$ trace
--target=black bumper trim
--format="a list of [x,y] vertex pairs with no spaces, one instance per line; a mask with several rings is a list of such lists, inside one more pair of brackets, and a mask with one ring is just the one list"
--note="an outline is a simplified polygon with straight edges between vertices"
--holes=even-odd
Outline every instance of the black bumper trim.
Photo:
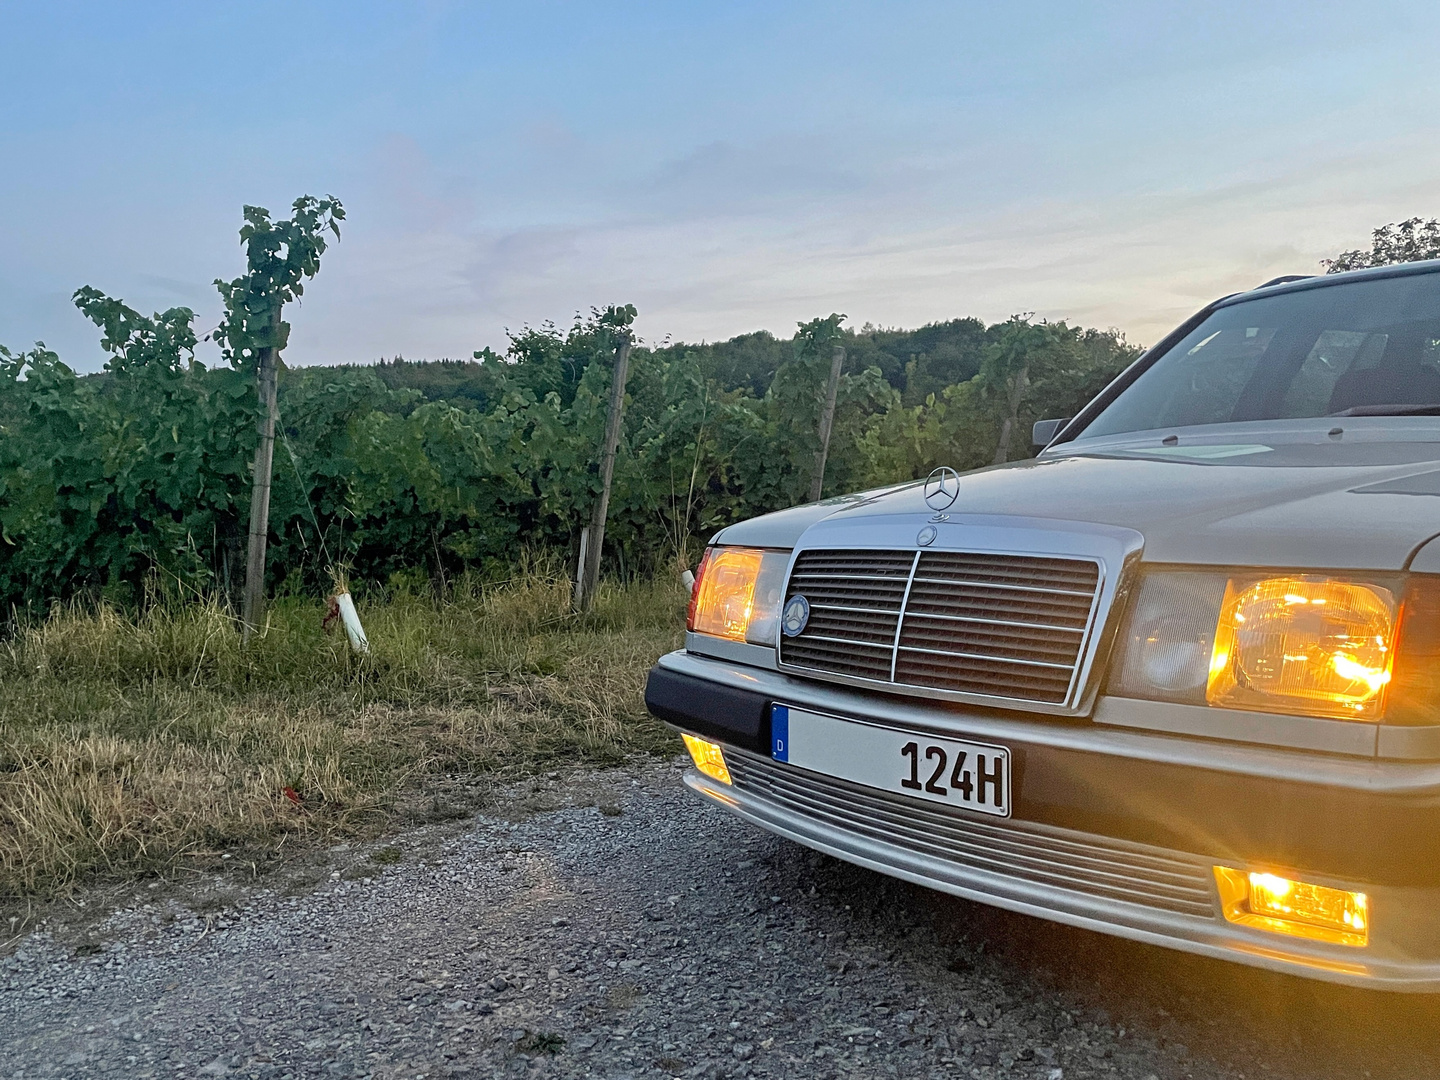
[[661,720],[699,735],[706,736],[763,754],[769,753],[771,697],[763,693],[722,685],[688,675],[667,670],[657,665],[651,671],[646,685],[645,702],[650,712]]

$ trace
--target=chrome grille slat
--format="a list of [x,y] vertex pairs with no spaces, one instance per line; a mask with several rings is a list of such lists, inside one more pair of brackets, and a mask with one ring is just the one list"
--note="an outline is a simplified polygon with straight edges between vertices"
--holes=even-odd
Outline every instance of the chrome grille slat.
[[[1086,573],[1075,568],[1086,564],[1082,561],[1044,556],[1016,555],[1017,565],[986,562],[998,557],[989,553],[974,553],[935,551],[925,553],[923,578],[963,579],[975,582],[1003,583],[1014,582],[1029,585],[1083,591],[1088,583]],[[998,556],[1005,559],[1013,556]]]
[[892,670],[893,654],[889,649],[855,653],[841,648],[832,648],[823,642],[817,646],[808,644],[794,651],[796,664],[811,666],[844,675],[875,680],[888,679]]
[[1069,671],[1072,665],[1013,658],[1004,656],[969,653],[961,651],[932,649],[913,646],[901,646],[899,650],[903,653],[916,653],[933,656],[951,657],[961,659],[1049,668]]
[[866,608],[832,604],[811,603],[811,610],[829,610],[856,613],[886,615],[893,614],[893,609],[882,609]]
[[786,588],[786,599],[802,593],[810,603],[811,620],[799,636],[780,641],[781,667],[879,683],[916,692],[940,691],[972,697],[1064,707],[1072,702],[1095,620],[1104,575],[1098,559],[982,552],[813,549],[799,553]]
[[812,613],[813,637],[832,637],[842,642],[852,635],[881,644],[889,644],[894,634],[894,617],[879,617],[871,615],[821,613]]
[[974,651],[979,648],[994,649],[998,654],[1006,649],[1049,654],[1066,658],[1073,656],[1076,642],[1053,633],[1038,635],[1021,635],[1003,628],[997,629],[991,626],[929,626],[912,621],[906,626],[907,640],[919,648],[938,648],[942,651]]
[[843,645],[856,645],[862,647],[884,649],[888,651],[892,648],[888,643],[860,641],[846,638],[838,638],[819,635],[807,636],[807,642],[822,642]]
[[893,579],[877,573],[828,573],[812,570],[808,573],[800,573],[795,577],[817,577],[828,582],[886,582],[886,580],[904,580],[904,572],[897,572],[897,578]]
[[955,585],[955,584],[1001,590],[1012,590],[1034,592],[1056,595],[1083,597],[1088,600],[1090,594],[1081,590],[1050,588],[1032,585],[1021,585],[988,581],[974,581],[956,578],[934,578],[918,576],[914,579],[917,584]]
[[994,613],[1005,612],[1012,621],[1034,623],[1049,620],[1054,624],[1084,627],[1092,597],[1085,598],[1083,602],[1074,598],[1040,594],[1004,593],[988,596],[978,589],[960,590],[960,586],[939,587],[917,583],[917,588],[912,589],[908,609],[925,614],[970,613],[980,617],[994,617]]
[[867,591],[852,589],[841,591],[833,586],[812,586],[805,586],[807,599],[813,593],[817,598],[815,604],[853,604],[859,603],[866,606],[875,605],[886,605],[882,610],[889,614],[898,613],[903,595],[900,591],[888,593],[873,590]]
[[935,640],[907,635],[908,640],[922,643],[901,645],[901,654],[908,653],[918,660],[921,656],[949,657],[974,660],[983,663],[991,662],[1051,668],[1068,672],[1072,669],[1069,658],[1074,649],[1048,648],[1042,644],[1030,647],[1007,642],[951,638]]
[[736,787],[761,795],[780,806],[839,828],[896,846],[1002,876],[1059,887],[1093,896],[1206,917],[1213,915],[1209,864],[1201,858],[1087,834],[1079,834],[1017,819],[995,822],[926,801],[867,787],[727,748],[727,759]]
[[1033,630],[1073,633],[1084,633],[1084,627],[1070,627],[1001,619],[920,612],[911,609],[906,612],[908,618],[913,621],[927,619],[948,623],[972,623],[993,626],[1023,628]]

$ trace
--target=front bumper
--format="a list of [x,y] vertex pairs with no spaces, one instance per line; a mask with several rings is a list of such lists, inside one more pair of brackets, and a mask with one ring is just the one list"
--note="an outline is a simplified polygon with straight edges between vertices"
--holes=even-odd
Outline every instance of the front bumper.
[[[686,785],[765,829],[848,861],[969,899],[1122,937],[1312,977],[1378,988],[1440,992],[1440,766],[1338,757],[1104,728],[1087,722],[1059,722],[857,692],[685,653],[673,653],[656,665],[646,694],[652,711],[672,725],[725,743],[733,786],[691,772]],[[773,700],[908,730],[1007,744],[1015,764],[1015,813],[1011,820],[982,819],[774,762],[769,756],[768,712]],[[1229,923],[1222,917],[1210,869],[1214,864],[1272,871],[1369,894],[1372,925],[1370,944],[1357,949],[1294,938]]]

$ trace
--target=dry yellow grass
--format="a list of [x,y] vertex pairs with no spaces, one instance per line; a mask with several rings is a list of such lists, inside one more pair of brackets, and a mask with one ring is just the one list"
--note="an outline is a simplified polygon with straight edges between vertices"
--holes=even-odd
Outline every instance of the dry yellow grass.
[[133,620],[111,609],[60,611],[0,646],[0,899],[47,896],[88,877],[120,878],[162,872],[195,855],[224,851],[249,860],[273,859],[288,837],[364,833],[385,826],[401,794],[422,789],[428,777],[511,764],[583,759],[600,760],[673,748],[663,729],[645,714],[642,696],[646,668],[680,638],[683,596],[671,583],[604,586],[591,613],[579,620],[566,614],[568,586],[563,577],[534,571],[500,586],[461,585],[444,603],[403,591],[360,608],[373,650],[364,660],[352,655],[342,633],[322,633],[323,604],[285,598],[272,605],[267,632],[242,651],[233,617],[215,604],[160,606]]

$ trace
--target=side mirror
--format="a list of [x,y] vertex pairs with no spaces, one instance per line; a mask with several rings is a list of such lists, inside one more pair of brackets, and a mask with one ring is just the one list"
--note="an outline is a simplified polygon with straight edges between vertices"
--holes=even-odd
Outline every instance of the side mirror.
[[1037,448],[1043,448],[1049,445],[1064,426],[1069,423],[1071,418],[1049,419],[1034,422],[1032,429],[1032,444]]

